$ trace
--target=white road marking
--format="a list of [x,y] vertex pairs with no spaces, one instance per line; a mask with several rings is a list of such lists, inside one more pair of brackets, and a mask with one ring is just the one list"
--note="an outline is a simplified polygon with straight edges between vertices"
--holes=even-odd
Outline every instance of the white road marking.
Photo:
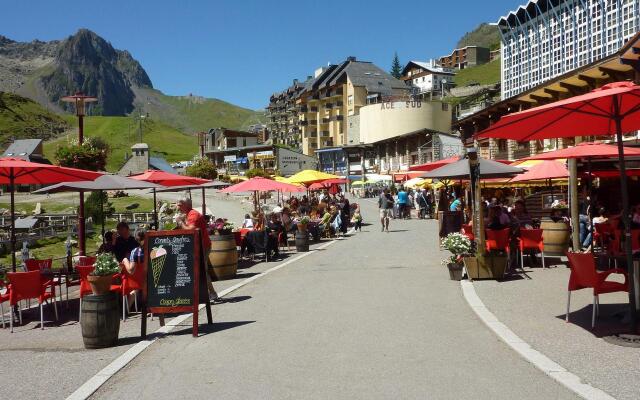
[[497,319],[495,315],[490,311],[486,307],[475,291],[473,283],[469,281],[461,281],[461,286],[464,297],[469,305],[476,314],[487,326],[491,330],[504,342],[538,369],[581,397],[588,400],[614,400],[616,399],[603,391],[588,384],[582,382],[578,376],[570,372],[543,354],[533,348]]
[[[192,316],[192,313],[180,315],[168,321],[165,325],[154,332],[156,335],[153,339],[147,340],[142,340],[128,350],[117,358],[82,385],[75,391],[67,397],[67,400],[83,400],[88,398],[114,375],[123,368],[152,344],[160,338],[171,332],[174,329]],[[318,250],[326,248],[342,238],[337,238],[333,240],[323,244],[314,249],[296,256],[257,275],[248,278],[220,292],[218,296],[223,297],[248,284],[314,253]],[[206,307],[204,304],[200,304],[199,311]],[[356,231],[352,228],[347,234],[351,234]]]

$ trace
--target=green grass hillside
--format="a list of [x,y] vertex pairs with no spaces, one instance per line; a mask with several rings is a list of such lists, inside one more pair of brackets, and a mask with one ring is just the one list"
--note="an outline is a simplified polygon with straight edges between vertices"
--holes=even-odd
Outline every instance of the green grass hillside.
[[69,127],[67,123],[64,119],[57,115],[48,111],[39,104],[29,99],[10,93],[4,92],[0,92],[0,144],[4,150],[13,139],[37,138],[48,139],[54,137],[64,131]]
[[500,48],[500,35],[497,26],[484,23],[482,23],[472,31],[465,34],[458,42],[456,46],[458,49],[467,46],[476,46],[489,48],[493,50]]
[[[111,151],[108,158],[107,171],[116,172],[123,164],[125,160],[125,153],[130,154],[130,147],[139,141],[138,134],[138,124],[132,117],[114,117],[92,116],[85,118],[84,132],[86,137],[96,136],[102,138],[109,144]],[[197,137],[186,134],[160,121],[151,118],[143,121],[143,142],[148,144],[153,155],[157,155],[165,158],[170,162],[192,159],[197,152]],[[54,154],[58,145],[66,143],[69,138],[78,136],[74,130],[74,132],[44,144],[45,155],[51,160],[55,160]],[[77,127],[75,116],[64,116],[70,123]]]
[[501,79],[501,61],[499,58],[488,63],[473,67],[466,68],[462,70],[457,71],[454,81],[457,87],[467,86],[473,83],[482,84],[480,85],[499,83]]
[[252,124],[266,121],[264,113],[244,108],[216,99],[210,99],[197,96],[168,96],[155,89],[139,89],[138,100],[144,102],[136,106],[151,114],[150,116],[188,133],[200,131],[207,131],[212,128],[223,127],[237,129],[243,129]]

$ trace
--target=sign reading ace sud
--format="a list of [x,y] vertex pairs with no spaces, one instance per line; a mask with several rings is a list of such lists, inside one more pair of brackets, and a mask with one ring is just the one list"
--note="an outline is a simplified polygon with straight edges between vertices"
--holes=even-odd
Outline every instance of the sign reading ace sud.
[[[168,313],[193,312],[193,334],[197,337],[198,323],[198,311],[199,303],[206,303],[209,322],[211,323],[211,315],[206,284],[206,268],[200,268],[203,261],[200,234],[197,230],[174,230],[170,231],[151,231],[147,233],[145,240],[146,289],[146,300],[143,307],[143,316],[147,311],[160,315],[163,324],[162,314]],[[146,336],[146,318],[142,318],[142,336]]]

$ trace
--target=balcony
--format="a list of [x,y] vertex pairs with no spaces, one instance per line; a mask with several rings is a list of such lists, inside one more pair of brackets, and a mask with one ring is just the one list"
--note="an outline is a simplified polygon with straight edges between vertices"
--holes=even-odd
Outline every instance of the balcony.
[[336,107],[342,107],[343,105],[343,101],[337,101],[336,103]]
[[322,146],[325,147],[333,147],[333,141],[331,138],[330,140],[322,141]]
[[308,126],[309,121],[300,121],[300,125],[303,126]]
[[326,124],[330,122],[331,120],[331,118],[329,117],[326,117],[322,118],[322,124]]
[[298,111],[301,112],[306,112],[304,113],[308,112],[308,108],[306,105],[304,106],[299,107]]
[[342,121],[344,120],[344,116],[342,115],[335,115],[331,117],[331,120],[334,121]]
[[334,107],[333,103],[327,103],[323,106],[327,109],[330,109]]
[[325,131],[321,131],[321,137],[328,137],[330,136],[330,132],[327,130],[323,130]]
[[317,106],[314,106],[310,107],[310,112],[318,112],[318,108]]
[[319,122],[316,120],[310,120],[308,121],[309,125],[315,125]]
[[320,94],[318,93],[316,93],[312,95],[311,99],[314,100],[319,100],[320,98]]

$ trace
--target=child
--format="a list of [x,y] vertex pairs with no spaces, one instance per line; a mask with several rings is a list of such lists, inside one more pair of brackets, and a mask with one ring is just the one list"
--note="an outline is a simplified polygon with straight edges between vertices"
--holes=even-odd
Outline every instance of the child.
[[354,225],[354,229],[357,231],[359,230],[361,233],[362,221],[362,217],[360,212],[360,208],[358,207],[355,211],[351,221]]

